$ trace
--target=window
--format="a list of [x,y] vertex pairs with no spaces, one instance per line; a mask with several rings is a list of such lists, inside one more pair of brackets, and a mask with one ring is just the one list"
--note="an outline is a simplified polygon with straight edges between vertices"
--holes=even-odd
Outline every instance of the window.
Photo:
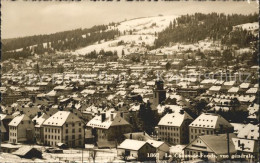
[[55,140],[57,138],[55,135]]
[[60,140],[60,136],[58,136],[57,139]]
[[23,124],[23,121],[21,121],[21,124]]
[[50,132],[50,128],[49,127],[48,132]]
[[83,138],[81,137],[83,136],[79,135],[79,139]]
[[66,129],[66,133],[68,133],[68,129]]
[[56,134],[56,129],[54,131]]
[[68,140],[68,136],[66,136],[65,139]]
[[53,134],[53,129],[51,130],[52,132]]
[[31,124],[31,121],[29,121],[29,124]]
[[72,123],[72,127],[76,126],[74,125],[76,124]]
[[75,135],[72,135],[72,139],[74,140],[75,139]]
[[81,126],[81,123],[79,123],[79,126]]
[[66,124],[66,127],[68,127],[68,124]]
[[79,132],[81,132],[81,128],[79,128]]
[[72,133],[75,133],[75,129],[72,129]]

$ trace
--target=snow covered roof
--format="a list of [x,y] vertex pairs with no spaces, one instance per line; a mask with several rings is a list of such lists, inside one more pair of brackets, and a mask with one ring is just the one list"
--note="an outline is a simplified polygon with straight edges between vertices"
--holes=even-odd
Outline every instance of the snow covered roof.
[[208,89],[211,91],[219,91],[221,88],[221,86],[213,86]]
[[169,113],[167,114],[163,117],[161,119],[158,124],[158,125],[167,126],[175,126],[180,127],[182,124],[184,120],[188,119],[193,120],[193,119],[189,114],[184,111],[183,110],[183,114],[180,113],[180,111],[176,111],[176,109],[173,113]]
[[228,86],[233,86],[234,85],[236,81],[228,81],[223,83],[225,84],[223,85]]
[[30,121],[31,119],[25,114],[21,114],[23,115],[18,115],[7,125],[12,126],[17,126],[23,121]]
[[233,87],[229,89],[228,92],[231,93],[237,93],[239,91],[239,87]]
[[[108,113],[101,113],[101,115],[98,115],[96,116],[87,123],[88,128],[89,127],[96,128],[100,128],[107,129],[112,126],[127,125],[129,125],[129,123],[119,115],[116,113],[112,113],[108,111],[106,112]],[[102,114],[105,114],[105,118],[102,122]],[[113,116],[113,119],[110,118]]]
[[36,121],[35,127],[41,127],[44,121],[48,118],[50,117],[46,114],[44,113],[42,113],[42,115],[38,117],[38,115],[35,116],[32,120],[32,121]]
[[220,125],[223,125],[223,127],[232,127],[232,125],[226,120],[221,116],[217,114],[211,113],[203,113],[193,121],[189,126],[192,127],[209,128],[214,128],[212,129],[220,128]]
[[203,79],[205,80],[201,81],[201,84],[213,84],[218,80],[216,79]]
[[49,92],[45,95],[48,96],[56,96],[57,94],[58,93],[54,90],[53,90]]
[[258,89],[259,88],[251,88],[247,90],[246,93],[249,94],[253,94],[257,93]]
[[245,89],[245,88],[249,88],[250,84],[251,83],[242,83],[242,85],[241,83],[239,87]]
[[118,147],[118,148],[125,149],[133,150],[137,151],[147,143],[148,142],[135,140],[129,139],[125,139]]
[[246,124],[238,123],[230,123],[234,128],[234,133],[237,134],[246,126]]
[[247,110],[249,111],[249,115],[248,118],[257,118],[256,113],[258,113],[259,109],[259,104],[256,104],[254,103],[248,107]]
[[43,125],[52,126],[62,126],[67,122],[77,122],[81,121],[78,117],[69,111],[58,111],[44,122]]
[[241,129],[237,136],[238,138],[249,139],[258,140],[259,138],[259,126],[251,124],[247,124],[243,129]]
[[[258,145],[256,141],[252,140],[242,139],[236,138],[232,138],[233,144],[235,145],[235,149],[238,151],[249,152],[251,153],[258,152],[257,147]],[[244,144],[244,149],[242,149],[242,144]]]
[[165,143],[163,141],[159,141],[153,140],[150,139],[150,140],[145,141],[154,147],[157,148],[158,148],[163,144]]

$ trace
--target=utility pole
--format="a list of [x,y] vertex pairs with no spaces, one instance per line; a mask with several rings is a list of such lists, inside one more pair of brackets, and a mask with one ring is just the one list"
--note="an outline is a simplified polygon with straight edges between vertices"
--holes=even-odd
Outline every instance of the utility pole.
[[83,159],[84,161],[83,157],[84,159],[83,155],[85,146],[85,124],[83,122],[83,139],[82,152],[82,163],[84,163],[84,162]]
[[85,145],[85,126],[83,122],[84,127],[83,125],[83,131],[84,135],[83,133],[83,139],[82,152],[82,163],[84,163],[83,159],[84,161],[83,156]]
[[227,146],[228,154],[228,158],[231,159],[230,152],[229,138],[229,131],[227,129]]

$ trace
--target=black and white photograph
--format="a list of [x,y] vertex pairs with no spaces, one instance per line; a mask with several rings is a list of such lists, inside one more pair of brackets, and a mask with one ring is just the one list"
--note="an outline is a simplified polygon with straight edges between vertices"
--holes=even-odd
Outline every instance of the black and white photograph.
[[114,163],[135,162],[168,163],[231,162],[259,162],[259,0],[235,1],[175,1],[167,0],[149,1],[139,0],[135,1],[119,0],[112,1],[90,0],[75,1],[15,0],[1,0],[1,80],[0,91],[1,95],[0,112],[0,163],[27,162],[86,163]]

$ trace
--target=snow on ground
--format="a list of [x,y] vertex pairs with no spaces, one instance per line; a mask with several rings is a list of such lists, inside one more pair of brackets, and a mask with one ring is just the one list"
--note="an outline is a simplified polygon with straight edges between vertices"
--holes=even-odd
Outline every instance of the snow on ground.
[[172,46],[166,47],[160,49],[156,49],[149,52],[154,53],[158,53],[156,52],[161,51],[162,53],[175,52],[190,50],[196,50],[200,49],[201,51],[208,50],[220,50],[220,48],[217,44],[212,42],[213,41],[199,41],[198,43],[192,44],[179,44],[179,43]]
[[118,28],[121,33],[124,33],[124,31],[128,31],[130,30],[134,31],[132,35],[128,33],[125,35],[119,37],[114,40],[92,45],[77,50],[72,54],[77,55],[84,55],[89,53],[95,50],[97,52],[101,51],[102,49],[105,51],[117,51],[119,57],[121,57],[122,50],[126,47],[123,45],[118,46],[117,43],[121,41],[125,41],[123,42],[127,44],[141,45],[145,44],[146,45],[153,45],[156,37],[155,37],[154,33],[162,31],[164,29],[169,26],[170,22],[179,16],[173,15],[171,16],[160,16],[143,18],[135,19],[119,23],[121,24],[114,28]]
[[84,55],[89,53],[95,50],[98,54],[101,50],[108,51],[113,51],[111,52],[117,51],[117,52],[120,58],[121,56],[122,50],[124,46],[123,45],[117,46],[117,43],[121,40],[112,40],[114,41],[109,41],[98,44],[94,44],[77,50],[74,52],[72,53],[75,55]]
[[130,43],[140,44],[145,43],[147,45],[153,45],[155,40],[155,37],[150,35],[126,35],[122,36],[121,35],[118,39],[117,37],[117,40],[124,41],[126,44],[127,42]]
[[148,35],[126,35],[118,37],[114,40],[105,42],[98,44],[91,45],[77,50],[72,54],[77,55],[84,55],[89,53],[95,50],[97,53],[101,51],[101,50],[108,51],[117,51],[118,56],[121,57],[122,51],[125,47],[126,46],[122,45],[118,46],[118,42],[123,41],[128,44],[135,44],[140,45],[143,43],[147,45],[153,45],[155,38],[154,36]]
[[248,31],[253,30],[258,30],[259,28],[259,23],[257,22],[253,22],[255,23],[248,23],[235,26],[233,27],[237,28],[241,28],[240,27],[244,30],[250,30]]
[[117,27],[120,32],[129,31],[129,30],[133,30],[135,29],[137,34],[154,34],[155,32],[159,32],[166,28],[168,25],[169,27],[170,22],[177,18],[179,16],[173,15],[169,16],[159,16],[143,18],[135,19],[123,22]]

